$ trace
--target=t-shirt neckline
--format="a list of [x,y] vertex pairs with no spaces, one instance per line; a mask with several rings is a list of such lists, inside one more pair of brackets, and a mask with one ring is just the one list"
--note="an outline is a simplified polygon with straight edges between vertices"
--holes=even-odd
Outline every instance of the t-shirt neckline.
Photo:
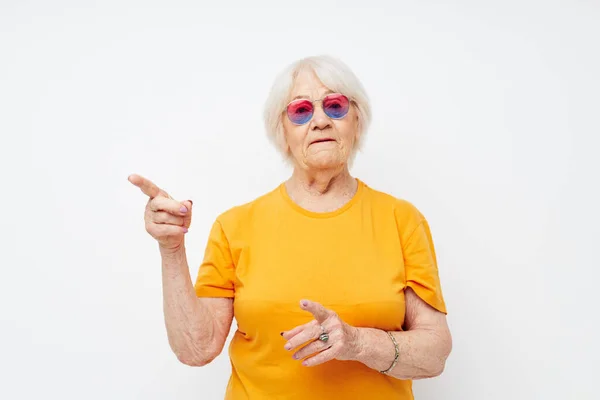
[[357,190],[351,199],[338,209],[327,212],[317,212],[308,210],[295,203],[288,193],[284,182],[279,185],[279,190],[285,202],[297,212],[303,215],[314,218],[328,218],[340,215],[357,203],[361,196],[364,189],[364,184],[359,178],[354,178],[357,182]]

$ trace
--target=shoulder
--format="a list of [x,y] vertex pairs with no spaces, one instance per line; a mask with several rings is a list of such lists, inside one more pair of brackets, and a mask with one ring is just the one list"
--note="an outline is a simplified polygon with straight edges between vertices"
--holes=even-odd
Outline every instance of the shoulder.
[[426,221],[425,217],[420,210],[413,202],[406,199],[385,191],[375,189],[365,184],[366,189],[369,193],[369,197],[373,208],[389,211],[392,214],[399,229],[410,229],[415,227]]
[[229,231],[234,230],[238,227],[248,223],[256,216],[260,216],[267,212],[275,207],[278,199],[279,190],[281,185],[278,185],[277,187],[245,203],[236,205],[222,212],[217,216],[216,221],[221,225],[224,230]]
[[364,185],[369,194],[372,202],[375,207],[381,207],[390,208],[396,216],[407,218],[408,217],[416,219],[424,219],[424,216],[414,203],[406,199],[384,191],[373,188],[366,184]]

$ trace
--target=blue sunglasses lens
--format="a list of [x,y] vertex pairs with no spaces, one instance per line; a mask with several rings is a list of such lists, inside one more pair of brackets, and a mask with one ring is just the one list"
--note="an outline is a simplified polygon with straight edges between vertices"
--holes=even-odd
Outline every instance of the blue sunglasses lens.
[[331,118],[335,119],[339,119],[344,117],[348,113],[349,109],[349,99],[345,96],[341,94],[335,93],[337,94],[331,94],[325,97],[322,102],[324,112]]

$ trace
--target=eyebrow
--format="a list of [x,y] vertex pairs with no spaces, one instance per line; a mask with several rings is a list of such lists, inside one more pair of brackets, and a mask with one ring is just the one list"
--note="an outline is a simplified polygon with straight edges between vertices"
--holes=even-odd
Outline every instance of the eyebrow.
[[[297,99],[309,99],[310,97],[311,96],[303,95],[299,95],[295,97],[290,101],[293,101]],[[335,93],[337,93],[331,90],[328,90],[322,95],[325,96],[329,94]]]

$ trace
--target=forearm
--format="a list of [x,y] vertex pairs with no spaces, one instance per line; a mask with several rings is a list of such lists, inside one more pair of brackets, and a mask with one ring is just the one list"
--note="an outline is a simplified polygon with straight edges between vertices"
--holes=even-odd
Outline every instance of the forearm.
[[[399,359],[396,365],[388,374],[399,379],[419,379],[432,377],[440,375],[444,369],[445,363],[451,349],[451,341],[448,332],[441,332],[434,330],[417,329],[407,331],[391,332],[398,344],[399,350]],[[360,362],[373,369],[380,371],[388,369],[394,360],[395,351],[393,342],[385,331],[371,328],[356,328],[358,332],[358,350],[355,360]]]
[[164,317],[170,346],[181,362],[190,365],[203,365],[211,361],[214,356],[214,332],[215,328],[209,310],[203,309],[202,303],[198,301],[191,280],[186,254],[185,247],[175,252],[161,250],[162,264],[163,301]]

